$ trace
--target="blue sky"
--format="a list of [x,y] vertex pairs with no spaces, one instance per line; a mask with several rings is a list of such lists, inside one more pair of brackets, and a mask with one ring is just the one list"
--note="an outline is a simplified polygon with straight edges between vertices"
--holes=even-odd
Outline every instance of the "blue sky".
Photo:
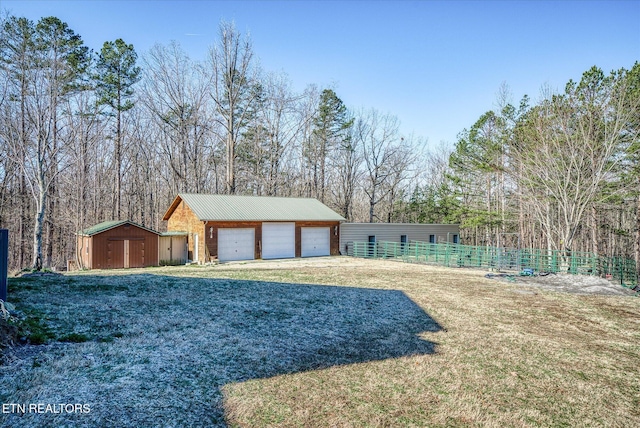
[[122,38],[142,55],[155,43],[166,44],[175,39],[195,59],[205,59],[209,47],[215,40],[220,19],[233,20],[240,31],[250,33],[255,53],[266,71],[285,71],[298,91],[313,82],[323,88],[330,85],[349,108],[373,108],[399,116],[404,133],[426,138],[432,146],[444,141],[453,144],[461,130],[472,125],[482,113],[495,107],[497,93],[503,81],[510,86],[515,104],[526,93],[535,100],[544,84],[561,91],[569,79],[578,80],[583,72],[595,64],[606,72],[623,67],[629,68],[640,59],[640,0],[547,2],[541,1],[253,1],[64,1],[0,0],[0,9],[35,20],[45,16],[55,16],[66,22],[94,51],[99,51],[104,41]]

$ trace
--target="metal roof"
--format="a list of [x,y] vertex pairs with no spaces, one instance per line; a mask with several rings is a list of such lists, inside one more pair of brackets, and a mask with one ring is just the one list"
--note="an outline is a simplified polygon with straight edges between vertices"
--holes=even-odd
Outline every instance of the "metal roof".
[[310,198],[297,198],[229,195],[197,194],[179,194],[176,198],[164,217],[165,221],[169,218],[182,199],[201,221],[345,221],[344,218],[316,199]]
[[163,237],[178,236],[186,236],[190,233],[183,231],[169,231],[165,232],[161,232],[159,235]]
[[155,231],[128,220],[114,220],[110,221],[106,221],[85,229],[76,233],[79,235],[92,236],[114,228],[126,224],[130,224],[148,231],[158,234],[159,233]]

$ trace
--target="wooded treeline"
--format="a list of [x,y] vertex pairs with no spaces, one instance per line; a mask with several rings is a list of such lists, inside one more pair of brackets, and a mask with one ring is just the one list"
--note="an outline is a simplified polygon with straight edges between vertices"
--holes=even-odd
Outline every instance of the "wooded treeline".
[[521,246],[594,250],[605,253],[640,255],[638,227],[640,220],[640,184],[638,170],[638,135],[639,65],[606,75],[594,67],[579,83],[570,82],[564,94],[550,94],[531,106],[527,99],[516,109],[505,100],[500,111],[486,113],[467,131],[462,132],[454,148],[442,146],[427,152],[424,140],[401,134],[398,117],[372,109],[347,109],[334,90],[310,85],[296,92],[285,74],[259,69],[250,40],[224,21],[205,61],[193,61],[177,43],[158,45],[139,56],[133,46],[120,39],[106,42],[98,52],[92,52],[64,22],[51,16],[37,22],[6,15],[0,30],[0,152],[0,227],[10,229],[12,268],[62,266],[75,255],[75,231],[105,220],[128,219],[157,230],[163,230],[162,215],[178,192],[316,197],[351,221],[462,223],[465,243],[503,245],[518,235]]
[[270,73],[259,68],[249,39],[240,34],[231,23],[221,22],[217,39],[204,62],[192,61],[177,43],[158,45],[139,57],[133,46],[120,39],[104,43],[99,52],[90,51],[68,25],[53,16],[34,23],[24,18],[6,17],[0,35],[0,149],[4,154],[0,166],[0,226],[11,230],[11,267],[65,266],[65,261],[74,258],[74,232],[104,220],[129,219],[156,230],[163,230],[162,216],[178,192],[315,197],[353,221],[379,221],[389,219],[404,187],[417,180],[421,141],[400,134],[398,118],[373,110],[349,111],[333,90],[312,85],[297,93],[285,74]]
[[540,100],[532,104],[526,95],[517,107],[508,102],[508,93],[503,88],[498,97],[499,110],[485,112],[468,130],[462,131],[452,152],[441,156],[448,159],[448,165],[438,170],[438,179],[418,188],[396,213],[403,213],[398,219],[408,221],[460,221],[463,242],[472,245],[481,245],[591,252],[599,256],[635,259],[640,268],[640,63],[636,62],[629,70],[622,68],[607,74],[595,66],[585,72],[579,82],[569,81],[561,94],[544,89]]

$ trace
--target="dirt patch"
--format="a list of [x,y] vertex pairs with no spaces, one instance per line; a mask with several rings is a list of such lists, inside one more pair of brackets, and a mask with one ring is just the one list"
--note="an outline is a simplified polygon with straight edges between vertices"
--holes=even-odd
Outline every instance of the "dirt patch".
[[517,290],[517,292],[530,292],[532,287],[560,292],[580,294],[588,294],[614,296],[618,295],[623,296],[636,294],[635,292],[613,281],[594,276],[562,274],[551,274],[544,276],[520,276],[516,274],[490,274],[484,275],[488,278],[515,284],[527,288]]

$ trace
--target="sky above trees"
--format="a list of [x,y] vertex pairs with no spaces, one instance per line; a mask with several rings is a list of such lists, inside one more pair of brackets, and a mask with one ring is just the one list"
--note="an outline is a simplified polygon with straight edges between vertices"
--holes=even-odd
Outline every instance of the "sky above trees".
[[431,145],[444,141],[455,144],[456,135],[496,103],[496,96],[503,82],[510,86],[514,104],[526,93],[536,100],[543,84],[559,92],[570,78],[578,81],[583,71],[596,64],[605,71],[632,66],[640,57],[639,1],[497,2],[326,1],[320,2],[104,1],[25,1],[3,0],[0,6],[5,12],[35,20],[45,16],[56,16],[66,23],[95,51],[99,51],[105,41],[121,38],[143,56],[155,43],[166,44],[175,39],[194,60],[205,60],[209,46],[214,43],[221,19],[234,20],[239,31],[251,33],[255,53],[265,70],[286,72],[299,91],[312,82],[322,87],[331,86],[349,108],[370,107],[399,116],[403,133],[428,138]]

